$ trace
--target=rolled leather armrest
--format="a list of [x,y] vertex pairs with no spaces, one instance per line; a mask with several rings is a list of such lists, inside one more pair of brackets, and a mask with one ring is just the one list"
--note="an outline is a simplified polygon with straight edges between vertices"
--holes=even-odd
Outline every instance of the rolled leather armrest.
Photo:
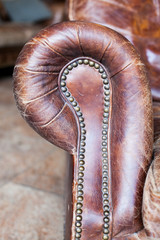
[[52,143],[64,149],[74,156],[70,166],[72,182],[70,185],[67,209],[67,220],[65,240],[77,239],[76,240],[122,239],[143,229],[142,214],[141,216],[143,189],[147,171],[151,161],[153,136],[151,94],[144,66],[134,48],[126,39],[111,29],[93,23],[75,22],[66,22],[51,26],[43,30],[25,45],[17,61],[14,72],[14,91],[18,107],[23,117],[31,126],[36,131],[43,137]]

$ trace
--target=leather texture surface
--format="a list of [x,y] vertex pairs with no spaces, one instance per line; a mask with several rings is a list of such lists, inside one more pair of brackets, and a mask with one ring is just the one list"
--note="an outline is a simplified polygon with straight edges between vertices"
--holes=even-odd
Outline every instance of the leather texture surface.
[[[110,107],[108,144],[109,164],[110,171],[109,182],[111,189],[110,202],[112,219],[110,223],[112,229],[108,239],[126,239],[127,236],[142,229],[143,227],[141,212],[142,206],[142,197],[144,184],[147,171],[151,160],[153,136],[152,115],[152,107],[150,90],[144,66],[133,46],[123,37],[110,29],[93,23],[75,22],[66,22],[52,26],[43,30],[33,39],[25,45],[17,61],[14,72],[14,86],[15,96],[19,110],[27,122],[42,136],[52,143],[68,151],[74,155],[74,173],[78,172],[77,171],[77,158],[79,135],[79,125],[71,104],[65,100],[60,90],[58,79],[61,73],[62,68],[71,61],[80,57],[88,57],[93,59],[103,65],[107,72],[108,77],[110,81],[112,94]],[[101,115],[103,111],[102,96],[102,87],[99,83],[99,78],[95,76],[93,68],[92,70],[78,68],[71,76],[68,87],[74,91],[79,102],[84,110],[87,121],[86,130],[88,131],[93,124],[91,135],[94,134],[98,138],[88,137],[86,148],[90,154],[95,150],[92,163],[89,154],[86,153],[86,164],[88,164],[88,170],[84,183],[84,192],[95,197],[91,200],[87,196],[84,201],[86,205],[85,211],[90,210],[89,219],[85,221],[85,215],[84,220],[85,231],[82,234],[82,240],[97,239],[102,235],[103,230],[101,221],[103,214],[101,206],[97,207],[95,203],[101,201],[102,197],[101,178],[101,164],[97,168],[101,152],[99,132],[102,131],[100,125]],[[77,175],[74,174],[72,192],[73,196],[73,207],[76,203],[76,195],[75,191],[77,184]],[[96,111],[92,109],[92,103],[97,95],[98,88],[100,98],[93,106],[97,105]],[[95,232],[94,239],[91,234],[92,219],[94,219],[94,229],[101,229]],[[95,81],[92,94],[86,95],[91,88],[90,80]],[[80,97],[80,91],[76,92],[77,87],[85,92],[85,98]],[[67,239],[74,239],[73,232]],[[92,182],[97,186],[88,188]],[[92,218],[94,215],[101,216],[96,218]],[[89,167],[93,170],[89,172]],[[72,221],[74,222],[74,212]]]
[[157,141],[155,140],[159,139],[160,135],[160,102],[153,102],[153,111],[154,127],[154,140]]
[[148,71],[148,76],[150,80],[152,89],[152,95],[155,100],[160,100],[160,63],[159,65],[160,59],[160,0],[121,0],[123,1],[115,0],[69,0],[68,3],[69,20],[75,20],[86,21],[98,23],[104,25],[113,29],[120,33],[130,40],[139,51]]
[[146,180],[144,189],[143,202],[143,206],[142,210],[143,218],[144,229],[130,236],[127,240],[156,240],[160,239],[160,187],[160,180],[159,176],[160,170],[160,139],[158,139],[155,144],[154,149],[154,159],[149,169]]

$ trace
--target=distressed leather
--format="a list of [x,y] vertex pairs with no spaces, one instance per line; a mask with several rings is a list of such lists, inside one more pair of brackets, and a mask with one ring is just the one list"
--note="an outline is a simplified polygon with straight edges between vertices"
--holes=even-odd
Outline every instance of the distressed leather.
[[[147,218],[141,216],[143,190],[147,172],[151,161],[153,137],[152,108],[151,95],[144,65],[133,46],[123,37],[111,29],[93,23],[77,22],[66,22],[51,26],[43,30],[25,45],[18,58],[14,72],[14,89],[17,105],[24,119],[43,137],[52,143],[70,152],[73,156],[72,169],[72,186],[70,190],[72,197],[69,198],[70,204],[67,211],[70,230],[67,231],[65,240],[75,239],[75,222],[76,190],[78,183],[78,159],[79,151],[78,144],[80,137],[80,126],[71,104],[66,99],[60,89],[59,79],[62,75],[63,68],[78,58],[88,58],[102,65],[106,70],[111,87],[111,95],[109,119],[108,142],[109,179],[110,227],[109,239],[125,239],[143,229],[143,224],[147,227]],[[102,82],[95,69],[88,66],[78,66],[68,75],[67,86],[75,97],[84,113],[84,118],[86,122],[86,149],[84,177],[84,197],[82,219],[82,227],[81,240],[87,240],[91,239],[98,240],[103,238],[103,232],[102,180],[101,143],[103,104],[103,89]],[[144,195],[143,201],[148,205],[148,196]],[[148,174],[147,181],[152,182],[151,177],[152,173]],[[150,194],[150,190],[147,183],[146,188],[146,194]]]
[[158,139],[155,144],[154,155],[154,159],[151,165],[147,174],[147,176],[144,189],[143,200],[143,204],[142,211],[143,219],[144,229],[132,235],[127,239],[130,240],[156,240],[160,239],[160,180],[159,176],[160,170],[160,139]]
[[98,23],[106,26],[111,28],[120,33],[130,40],[139,51],[148,71],[148,75],[151,85],[152,91],[152,95],[155,100],[160,100],[160,63],[159,65],[160,59],[160,0],[145,0],[141,1],[137,0],[121,0],[123,1],[115,0],[68,0],[68,14],[70,20],[80,20]]

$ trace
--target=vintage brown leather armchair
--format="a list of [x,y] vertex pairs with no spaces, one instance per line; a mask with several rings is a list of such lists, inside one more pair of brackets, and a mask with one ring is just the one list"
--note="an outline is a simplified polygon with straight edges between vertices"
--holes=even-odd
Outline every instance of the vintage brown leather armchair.
[[[25,45],[17,61],[14,72],[14,91],[19,110],[26,121],[42,136],[52,143],[68,151],[72,156],[70,163],[70,184],[67,190],[67,203],[65,240],[93,240],[108,239],[117,240],[150,239],[160,239],[160,184],[159,174],[160,164],[158,147],[154,154],[154,159],[152,163],[153,139],[152,104],[150,90],[145,68],[137,52],[127,39],[116,32],[104,26],[93,23],[78,21],[74,22],[66,22],[54,25],[43,30]],[[69,10],[76,2],[70,1]],[[82,7],[85,1],[79,1]]]

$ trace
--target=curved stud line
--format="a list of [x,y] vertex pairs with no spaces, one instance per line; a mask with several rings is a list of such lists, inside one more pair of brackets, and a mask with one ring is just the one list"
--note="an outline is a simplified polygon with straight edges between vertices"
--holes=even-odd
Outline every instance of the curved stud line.
[[81,240],[82,226],[83,199],[84,197],[83,189],[84,183],[85,161],[85,145],[86,136],[85,121],[83,117],[83,113],[82,113],[78,103],[71,94],[68,90],[66,84],[67,76],[73,68],[83,64],[87,65],[90,67],[94,67],[99,73],[103,81],[104,99],[103,123],[102,126],[102,183],[102,187],[103,209],[103,217],[104,215],[103,222],[103,240],[109,240],[110,215],[109,194],[108,179],[109,175],[108,170],[108,127],[109,116],[110,96],[110,86],[105,69],[99,64],[93,60],[85,58],[73,62],[65,68],[61,76],[61,80],[60,85],[61,85],[61,89],[64,95],[72,105],[77,115],[79,120],[80,130],[81,131],[80,146],[78,160],[78,174],[77,197],[77,203],[75,217],[76,217],[75,226],[75,240]]

